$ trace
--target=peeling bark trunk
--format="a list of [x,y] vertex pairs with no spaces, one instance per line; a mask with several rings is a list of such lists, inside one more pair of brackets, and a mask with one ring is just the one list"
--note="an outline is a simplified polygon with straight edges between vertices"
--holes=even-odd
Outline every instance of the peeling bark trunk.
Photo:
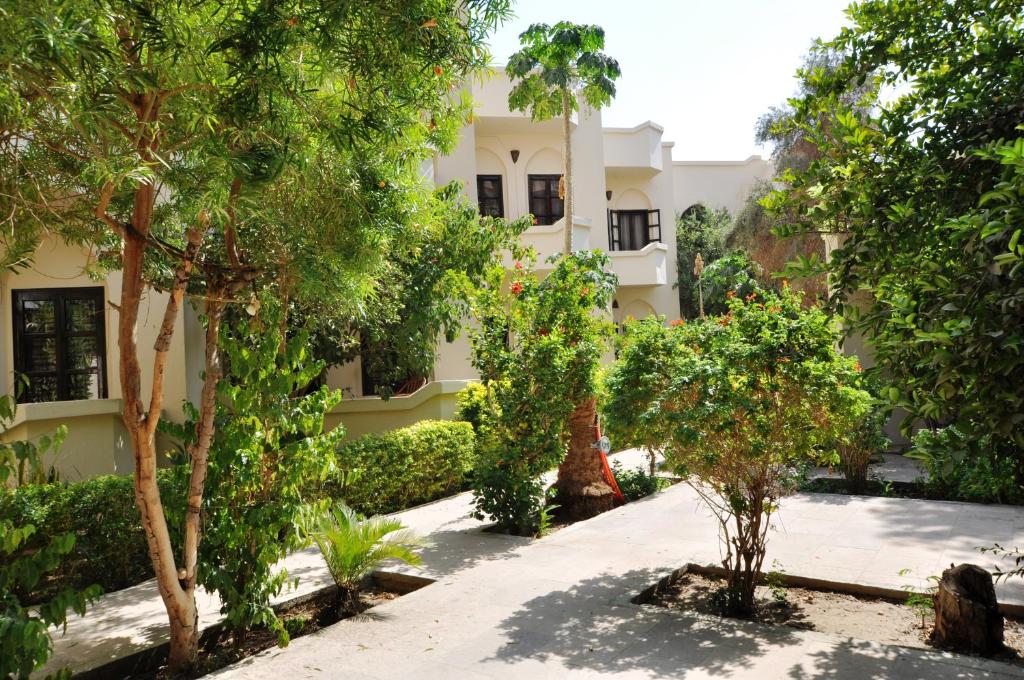
[[560,507],[560,513],[572,521],[587,519],[613,508],[615,503],[614,491],[605,481],[600,451],[592,445],[597,439],[596,398],[591,397],[577,405],[569,420],[570,440],[569,451],[558,472],[558,478],[555,484],[556,502]]

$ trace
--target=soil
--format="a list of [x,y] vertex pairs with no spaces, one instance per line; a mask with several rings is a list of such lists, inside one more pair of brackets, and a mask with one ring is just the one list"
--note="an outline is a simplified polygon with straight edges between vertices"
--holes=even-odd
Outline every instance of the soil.
[[[166,678],[196,678],[210,673],[277,645],[277,636],[268,630],[262,629],[249,631],[242,640],[236,640],[230,632],[217,625],[203,631],[200,642],[199,659],[195,671],[187,676],[169,676],[166,669],[167,644],[139,653],[74,677],[78,679],[104,678],[123,680],[162,680]],[[326,589],[299,603],[279,609],[277,613],[293,640],[363,612],[378,604],[397,598],[401,593],[370,586],[361,592],[357,602],[339,606],[339,594],[336,588]]]
[[[921,613],[904,604],[885,599],[798,587],[780,586],[774,590],[766,586],[758,586],[753,620],[764,625],[783,625],[802,630],[808,630],[895,645],[925,649],[933,649],[928,640],[934,617],[928,611],[923,628]],[[658,586],[643,603],[679,610],[719,616],[719,611],[713,601],[712,594],[724,585],[724,580],[714,576],[685,572]],[[1007,650],[995,658],[1024,666],[1024,620],[1006,616],[1004,630],[1004,640]]]

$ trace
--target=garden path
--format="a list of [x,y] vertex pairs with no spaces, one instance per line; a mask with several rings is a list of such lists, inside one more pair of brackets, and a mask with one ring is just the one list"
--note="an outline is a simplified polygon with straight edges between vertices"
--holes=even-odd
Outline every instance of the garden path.
[[[221,672],[223,678],[304,677],[389,678],[591,677],[912,678],[1024,677],[1022,668],[793,630],[678,614],[629,604],[630,597],[685,562],[712,563],[719,561],[715,525],[688,486],[679,485],[537,541],[480,532],[484,524],[470,518],[471,497],[463,494],[401,513],[403,521],[430,540],[421,574],[436,583],[315,634],[294,640],[288,648],[271,650]],[[769,558],[790,574],[889,590],[919,584],[951,562],[970,561],[991,567],[992,558],[978,554],[975,547],[995,543],[1024,545],[1024,508],[899,499],[800,494],[786,500],[774,523]],[[55,641],[57,663],[82,671],[162,641],[164,612],[151,582],[107,596]],[[324,586],[329,578],[318,554],[306,550],[287,559],[289,572],[302,578],[299,594]],[[1017,581],[999,584],[1000,601],[1024,606],[1024,583]],[[203,596],[201,619],[206,626],[218,619],[215,598]],[[617,454],[630,465],[643,462],[639,451]]]

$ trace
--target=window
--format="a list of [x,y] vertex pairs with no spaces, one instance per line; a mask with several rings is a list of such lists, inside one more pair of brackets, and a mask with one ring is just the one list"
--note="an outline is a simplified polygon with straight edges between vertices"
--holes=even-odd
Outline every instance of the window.
[[16,371],[29,380],[29,386],[19,399],[22,403],[105,398],[107,393],[105,365],[104,301],[103,288],[80,288],[13,290],[14,351]]
[[559,196],[559,187],[560,175],[528,175],[529,195],[529,211],[535,217],[537,224],[542,225],[554,224],[564,216],[564,202]]
[[500,175],[477,175],[477,186],[479,209],[480,215],[492,217],[504,217],[502,179]]
[[660,210],[609,210],[609,248],[613,251],[640,250],[651,242],[661,242],[660,219]]

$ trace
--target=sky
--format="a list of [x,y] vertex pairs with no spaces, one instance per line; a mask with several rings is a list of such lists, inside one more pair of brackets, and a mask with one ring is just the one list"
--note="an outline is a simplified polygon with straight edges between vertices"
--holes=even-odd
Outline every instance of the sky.
[[851,0],[515,0],[515,16],[496,31],[490,39],[494,66],[504,66],[509,56],[519,48],[518,35],[532,23],[554,23],[560,20],[601,25],[606,31],[606,53],[618,60],[622,71],[615,99],[602,115],[606,127],[631,127],[650,119],[666,129],[662,140],[675,142],[673,153],[675,160],[740,160],[757,153],[767,157],[771,150],[755,144],[754,123],[769,107],[781,104],[796,91],[795,73],[814,38],[832,38],[847,21],[843,11]]

